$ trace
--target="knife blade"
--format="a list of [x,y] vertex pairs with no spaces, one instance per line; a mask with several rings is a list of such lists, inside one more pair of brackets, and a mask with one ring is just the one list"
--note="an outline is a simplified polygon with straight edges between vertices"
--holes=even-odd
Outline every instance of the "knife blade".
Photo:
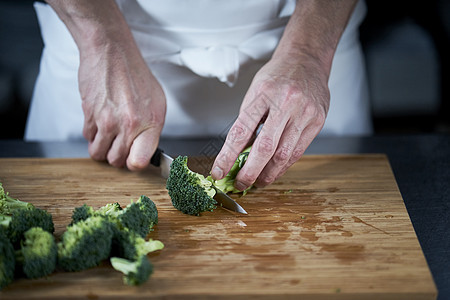
[[[150,161],[151,164],[157,167],[160,167],[161,171],[161,176],[167,179],[169,175],[170,171],[170,166],[173,160],[173,158],[165,153],[161,148],[157,148]],[[218,203],[222,207],[229,210],[244,214],[248,213],[234,200],[226,194],[214,186],[213,187],[216,191],[214,198]]]

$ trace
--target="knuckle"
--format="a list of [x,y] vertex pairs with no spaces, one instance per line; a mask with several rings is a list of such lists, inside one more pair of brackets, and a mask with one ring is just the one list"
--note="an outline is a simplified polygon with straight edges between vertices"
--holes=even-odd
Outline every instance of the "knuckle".
[[302,147],[297,147],[293,152],[291,158],[289,160],[289,165],[291,165],[300,159],[303,154],[305,151],[306,150]]
[[273,176],[267,175],[265,176],[264,176],[258,180],[258,185],[263,186],[263,187],[269,185],[275,181],[275,178]]
[[274,142],[272,138],[268,136],[260,136],[257,143],[256,147],[258,152],[264,156],[271,156],[274,150]]
[[288,161],[291,156],[292,149],[288,146],[287,145],[285,146],[281,146],[275,153],[273,157],[273,160],[277,165],[282,164],[288,162]]
[[239,122],[236,122],[230,130],[227,137],[229,141],[234,143],[239,142],[245,141],[249,131],[248,127],[243,123],[238,121]]
[[239,181],[243,183],[248,186],[252,185],[255,181],[256,180],[256,176],[254,174],[248,173],[243,173],[238,180]]

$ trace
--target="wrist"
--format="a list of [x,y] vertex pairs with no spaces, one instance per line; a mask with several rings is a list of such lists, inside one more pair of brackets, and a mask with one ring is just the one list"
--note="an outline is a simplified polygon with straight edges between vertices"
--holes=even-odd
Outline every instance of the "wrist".
[[131,41],[134,42],[131,32],[122,14],[114,0],[98,1],[84,0],[72,1],[46,0],[52,7],[69,30],[79,49],[80,53],[87,52],[98,51],[111,45],[121,43],[125,44]]

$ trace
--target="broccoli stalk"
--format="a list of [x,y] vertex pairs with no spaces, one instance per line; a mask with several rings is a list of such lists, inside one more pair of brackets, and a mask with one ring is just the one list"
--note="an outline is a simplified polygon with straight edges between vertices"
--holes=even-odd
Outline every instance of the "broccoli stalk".
[[251,145],[238,155],[238,157],[229,172],[225,176],[225,177],[219,180],[214,180],[210,175],[206,178],[211,181],[215,187],[221,190],[222,192],[227,193],[231,192],[232,193],[238,193],[242,192],[244,196],[252,186],[248,187],[246,190],[242,191],[239,190],[234,187],[234,182],[236,177],[238,173],[244,165],[247,159],[251,149]]
[[35,278],[44,277],[50,274],[55,270],[57,258],[57,248],[53,235],[39,227],[32,227],[24,233],[24,240],[21,241],[21,248],[15,252],[16,260],[22,267],[23,272],[27,278]]
[[216,192],[210,181],[200,174],[190,170],[187,165],[188,158],[185,156],[178,156],[171,164],[169,176],[167,180],[166,187],[171,198],[173,206],[184,213],[192,215],[198,215],[202,212],[215,210],[217,203],[213,198]]
[[37,208],[32,204],[13,198],[6,193],[0,182],[0,225],[5,231],[7,236],[14,245],[18,245],[25,232],[32,227],[40,227],[49,232],[54,233],[54,225],[52,217],[47,211]]
[[15,268],[15,255],[13,246],[9,239],[4,232],[0,229],[0,286],[0,290],[5,287],[12,282],[14,278]]
[[2,185],[2,183],[0,183],[0,214],[5,215],[11,215],[13,211],[20,209],[34,209],[34,206],[30,203],[25,202],[11,197],[4,189]]
[[113,242],[112,251],[113,251],[112,255],[131,260],[135,260],[142,255],[146,255],[151,252],[163,249],[164,245],[163,243],[157,240],[146,240],[134,231],[130,231],[127,227],[123,229],[117,229],[114,235]]
[[153,272],[153,266],[146,256],[142,255],[136,260],[128,260],[123,258],[115,257],[111,257],[110,261],[114,269],[123,273],[124,274],[123,279],[124,283],[128,285],[139,285],[147,281],[150,276]]

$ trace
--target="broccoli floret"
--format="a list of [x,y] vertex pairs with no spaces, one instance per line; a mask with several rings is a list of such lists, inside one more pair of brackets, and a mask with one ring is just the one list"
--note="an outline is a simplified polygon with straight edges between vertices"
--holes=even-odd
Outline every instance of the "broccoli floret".
[[15,268],[15,257],[14,248],[12,244],[9,239],[4,232],[0,228],[0,290],[5,287],[12,282],[14,278]]
[[81,206],[74,209],[72,216],[72,221],[70,225],[72,225],[82,220],[85,220],[90,217],[95,216],[110,216],[119,214],[122,210],[120,204],[116,202],[117,203],[109,203],[101,207],[96,210],[92,207],[85,204]]
[[3,227],[8,237],[13,244],[13,245],[17,245],[23,237],[23,233],[32,227],[40,227],[49,232],[54,233],[54,223],[51,214],[44,210],[36,207],[32,204],[27,202],[21,201],[10,196],[4,190],[0,182],[0,227]]
[[213,198],[216,192],[212,185],[212,183],[200,174],[192,171],[188,168],[187,163],[188,159],[187,156],[178,156],[171,164],[169,176],[167,180],[166,187],[171,198],[173,206],[184,213],[192,215],[198,215],[202,212],[207,211],[212,211],[216,208],[217,202]]
[[251,149],[251,145],[238,155],[238,157],[229,172],[225,176],[225,177],[219,180],[214,180],[210,175],[206,178],[213,183],[215,187],[221,190],[222,192],[227,193],[231,192],[232,193],[240,193],[242,192],[244,196],[252,186],[243,191],[238,190],[234,186],[234,182],[236,177],[238,173],[244,165],[247,159]]
[[57,258],[57,248],[53,235],[39,227],[32,227],[24,233],[24,238],[21,242],[21,248],[15,252],[16,256],[16,260],[22,267],[23,272],[27,278],[37,278],[46,276],[50,274],[55,270]]
[[80,271],[97,265],[103,260],[108,259],[111,249],[111,245],[113,233],[111,222],[106,217],[100,216],[94,216],[68,227],[62,236],[62,240],[57,244],[58,250],[58,263],[65,271]]
[[148,197],[144,195],[143,195],[135,202],[140,205],[139,206],[141,210],[146,216],[149,219],[150,223],[150,230],[154,225],[158,224],[158,213],[157,208],[154,202]]
[[128,229],[129,228],[117,229],[114,235],[112,248],[113,254],[111,255],[131,260],[135,260],[142,255],[146,255],[151,252],[163,249],[164,246],[163,243],[157,240],[146,240],[137,233]]
[[72,214],[72,220],[70,225],[72,225],[80,221],[86,220],[88,218],[92,216],[94,216],[94,208],[85,204],[81,206],[76,208],[75,208]]
[[117,220],[120,224],[120,226],[127,228],[137,233],[143,237],[146,237],[150,231],[151,225],[151,221],[144,212],[140,208],[140,204],[132,202],[122,210],[122,212],[117,215],[117,218],[111,218]]
[[128,285],[139,285],[147,281],[150,276],[153,272],[153,266],[146,256],[142,254],[138,259],[134,260],[128,260],[123,258],[115,257],[111,257],[110,261],[114,269],[123,273],[124,274],[123,279],[124,283]]
[[81,220],[85,220],[90,217],[95,216],[102,216],[106,217],[120,228],[128,228],[138,233],[144,238],[150,231],[154,224],[156,224],[158,220],[156,205],[146,196],[142,196],[135,202],[132,201],[126,208],[122,209],[119,203],[110,203],[96,210],[85,204],[82,206],[74,209],[72,216],[72,225],[75,224]]
[[13,211],[20,209],[34,209],[34,205],[11,197],[4,189],[2,185],[2,183],[0,183],[0,214],[3,215],[11,215]]

